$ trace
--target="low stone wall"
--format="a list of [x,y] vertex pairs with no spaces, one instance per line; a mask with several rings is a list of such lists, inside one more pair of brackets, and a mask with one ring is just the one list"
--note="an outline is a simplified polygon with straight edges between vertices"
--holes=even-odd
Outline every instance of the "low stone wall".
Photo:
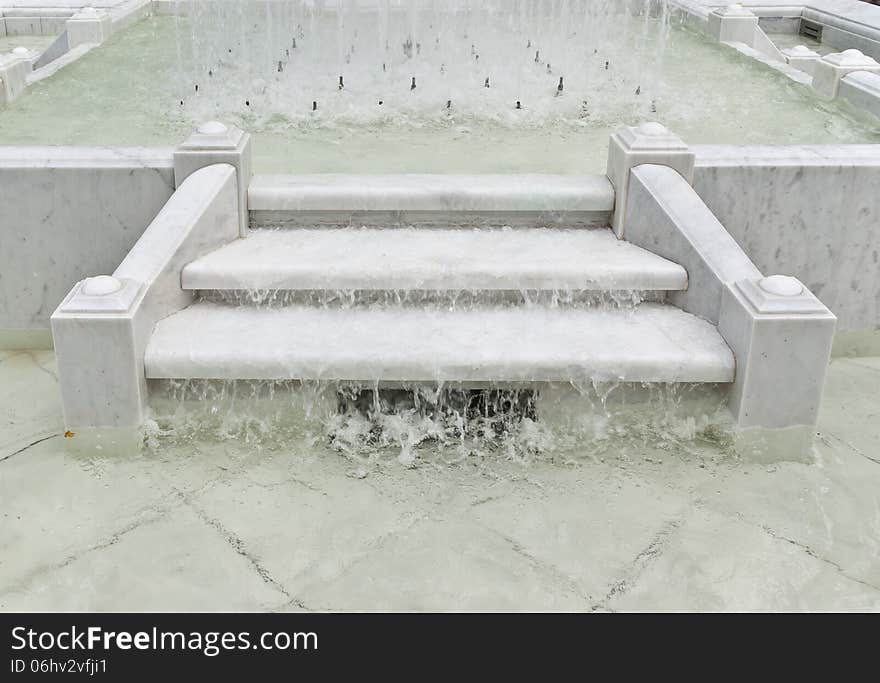
[[806,284],[838,317],[837,354],[880,354],[880,175],[880,145],[831,145],[775,147],[698,145],[691,147],[697,156],[693,184],[698,194],[762,272],[794,275]]
[[0,147],[0,346],[50,345],[49,316],[74,284],[84,277],[114,271],[174,191],[173,148],[86,148]]
[[75,10],[66,8],[14,7],[0,9],[0,36],[31,35],[38,35],[49,36],[56,35],[64,30],[66,20]]

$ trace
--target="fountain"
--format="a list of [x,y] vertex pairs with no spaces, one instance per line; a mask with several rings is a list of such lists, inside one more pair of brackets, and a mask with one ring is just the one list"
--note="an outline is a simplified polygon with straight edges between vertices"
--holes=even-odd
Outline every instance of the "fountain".
[[[370,393],[376,420],[382,406],[420,405],[422,394],[438,397],[424,416],[458,419],[470,401],[506,418],[526,405],[522,421],[548,420],[547,397],[568,385],[580,398],[620,391],[631,397],[663,387],[706,386],[708,396],[701,419],[726,400],[733,429],[808,430],[814,421],[835,318],[812,293],[816,281],[786,279],[731,237],[725,207],[713,174],[726,163],[685,139],[751,143],[823,134],[835,141],[880,139],[871,119],[841,101],[852,90],[871,91],[878,63],[855,50],[821,57],[793,50],[801,66],[765,68],[750,53],[787,57],[767,42],[756,15],[738,6],[712,12],[703,29],[727,44],[723,49],[679,25],[683,10],[662,0],[576,0],[349,2],[191,0],[174,4],[172,16],[149,19],[126,35],[146,51],[144,80],[129,78],[127,65],[108,72],[106,91],[85,90],[84,98],[107,95],[100,134],[155,135],[150,144],[180,130],[193,131],[157,166],[174,187],[108,280],[89,279],[74,287],[53,316],[69,427],[139,427],[150,413],[149,398],[163,381],[313,383],[358,400],[338,403],[353,420]],[[80,62],[113,63],[131,47],[120,36]],[[113,27],[101,12],[76,15],[83,31]],[[121,353],[92,357],[103,333],[119,341]],[[25,96],[0,117],[12,122],[39,100]],[[773,383],[796,387],[789,400],[768,401]],[[94,130],[86,115],[70,117],[81,135]],[[113,387],[94,387],[96,376],[126,377]],[[697,81],[695,68],[709,62],[715,78]],[[529,398],[497,405],[508,390]],[[85,385],[98,398],[77,406]],[[815,371],[798,377],[793,357]]]
[[[0,496],[4,501],[0,602],[6,609],[367,610],[871,609],[877,607],[877,376],[880,352],[880,7],[836,0],[724,7],[708,0],[106,0],[100,9],[32,18],[32,1],[0,14],[0,131]],[[26,22],[65,31],[30,43],[16,33]]]

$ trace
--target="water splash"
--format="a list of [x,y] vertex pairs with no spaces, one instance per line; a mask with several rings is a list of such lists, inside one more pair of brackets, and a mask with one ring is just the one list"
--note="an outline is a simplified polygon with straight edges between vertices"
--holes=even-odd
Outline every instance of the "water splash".
[[310,449],[340,454],[359,466],[370,467],[391,463],[412,467],[426,464],[448,466],[496,460],[526,464],[535,460],[565,463],[611,458],[624,461],[643,451],[645,446],[686,454],[697,444],[709,444],[730,455],[732,422],[724,406],[725,390],[714,385],[667,385],[637,384],[598,380],[578,384],[543,384],[524,386],[464,386],[456,384],[358,384],[333,382],[173,380],[152,381],[151,391],[152,418],[147,431],[147,448],[158,449],[168,442],[232,441],[266,449]]

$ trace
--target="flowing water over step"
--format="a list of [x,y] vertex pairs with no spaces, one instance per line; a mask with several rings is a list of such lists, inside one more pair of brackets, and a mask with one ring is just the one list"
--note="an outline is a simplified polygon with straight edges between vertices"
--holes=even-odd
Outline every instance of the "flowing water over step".
[[[606,179],[547,176],[505,184],[495,177],[393,176],[274,178],[257,177],[248,193],[253,212],[262,215],[258,228],[184,265],[179,282],[195,301],[157,322],[143,356],[156,412],[150,438],[198,434],[230,435],[261,444],[313,439],[364,463],[392,455],[408,466],[425,457],[454,462],[473,457],[554,458],[592,442],[601,451],[618,438],[727,442],[726,386],[734,379],[734,356],[713,325],[668,303],[667,296],[688,289],[687,273],[680,265],[616,238],[609,228],[582,225],[607,221],[614,196]],[[402,221],[417,214],[432,226],[415,228]],[[310,227],[316,214],[326,219]]]
[[229,441],[267,449],[329,449],[360,465],[371,466],[395,461],[408,466],[431,465],[460,465],[488,460],[527,462],[535,460],[564,463],[612,458],[645,445],[682,452],[707,446],[733,457],[730,418],[724,407],[724,391],[715,385],[594,382],[475,388],[454,383],[363,384],[344,382],[153,380],[151,386],[152,417],[145,429],[147,447],[202,441]]

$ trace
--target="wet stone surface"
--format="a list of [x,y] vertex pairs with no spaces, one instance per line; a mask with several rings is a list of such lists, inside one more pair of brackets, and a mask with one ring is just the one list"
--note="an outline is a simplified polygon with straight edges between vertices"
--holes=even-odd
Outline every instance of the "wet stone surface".
[[360,454],[334,448],[325,431],[303,421],[275,440],[255,426],[225,439],[219,426],[210,434],[153,435],[151,448],[125,448],[64,435],[52,352],[0,352],[0,462],[0,609],[7,610],[449,610],[880,610],[880,434],[876,388],[880,375],[879,359],[837,359],[831,364],[812,464],[748,465],[705,438],[683,438],[661,430],[557,444],[552,453],[533,448],[440,449],[427,441],[402,460],[400,444]]

